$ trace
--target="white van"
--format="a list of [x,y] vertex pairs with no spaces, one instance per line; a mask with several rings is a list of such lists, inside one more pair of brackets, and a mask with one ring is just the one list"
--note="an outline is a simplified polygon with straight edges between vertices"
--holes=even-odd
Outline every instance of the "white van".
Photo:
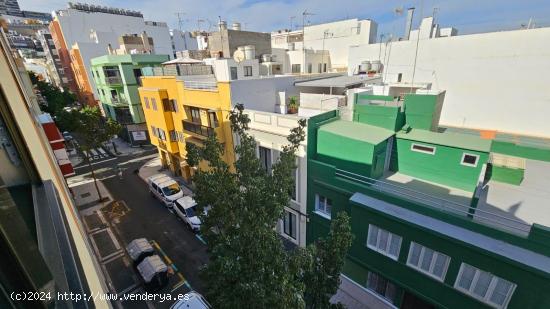
[[174,206],[174,210],[177,216],[181,218],[188,226],[194,233],[200,231],[200,227],[201,223],[200,219],[197,215],[197,204],[191,196],[185,196],[175,201]]
[[158,174],[148,178],[147,181],[151,194],[158,198],[161,201],[169,208],[172,208],[175,201],[180,198],[183,197],[183,193],[178,183],[172,178],[166,175],[162,174]]
[[211,307],[207,301],[206,301],[202,295],[194,291],[189,291],[191,292],[186,293],[184,298],[179,300],[170,307],[170,309],[210,309]]

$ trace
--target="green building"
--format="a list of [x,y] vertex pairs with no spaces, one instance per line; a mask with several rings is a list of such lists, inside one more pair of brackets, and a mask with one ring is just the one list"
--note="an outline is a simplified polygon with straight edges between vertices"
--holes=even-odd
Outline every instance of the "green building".
[[122,138],[129,138],[132,143],[147,140],[146,135],[147,129],[145,125],[145,118],[141,105],[138,92],[138,87],[140,87],[140,78],[142,74],[141,68],[160,66],[164,62],[169,60],[169,55],[141,54],[125,54],[121,55],[106,55],[91,59],[92,75],[97,88],[98,93],[102,108],[107,116],[126,126],[125,129],[129,131],[128,134],[122,134]]
[[343,273],[343,285],[354,290],[350,292],[373,308],[550,308],[550,176],[550,149],[538,149],[534,147],[484,139],[474,134],[440,128],[438,124],[445,93],[407,94],[401,102],[392,97],[356,94],[353,121],[342,121],[338,111],[332,111],[309,118],[308,127],[307,242],[311,243],[329,232],[331,216],[343,210],[350,215],[354,240],[347,257]]

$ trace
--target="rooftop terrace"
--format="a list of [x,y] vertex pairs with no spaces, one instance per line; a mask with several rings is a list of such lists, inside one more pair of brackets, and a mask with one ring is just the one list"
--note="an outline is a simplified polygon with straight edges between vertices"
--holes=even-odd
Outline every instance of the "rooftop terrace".
[[491,149],[491,140],[481,139],[480,137],[466,134],[445,132],[441,133],[424,130],[412,129],[408,132],[401,131],[396,134],[397,138],[401,138],[411,140],[452,147],[479,151],[484,152],[489,152]]
[[333,134],[342,136],[360,141],[365,141],[371,144],[378,144],[382,142],[392,136],[394,132],[389,130],[374,126],[357,122],[346,121],[342,120],[337,120],[322,126],[319,131],[332,133]]

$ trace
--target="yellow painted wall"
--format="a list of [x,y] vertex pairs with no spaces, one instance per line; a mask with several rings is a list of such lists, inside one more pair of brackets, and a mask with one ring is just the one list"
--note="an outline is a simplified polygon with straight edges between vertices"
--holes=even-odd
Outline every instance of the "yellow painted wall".
[[[230,91],[230,84],[219,82],[217,90],[187,89],[183,81],[179,80],[174,76],[149,76],[142,78],[142,85],[139,89],[139,94],[152,144],[158,147],[162,144],[153,134],[151,126],[154,126],[165,130],[169,140],[169,131],[174,130],[183,133],[185,140],[200,144],[204,137],[183,130],[182,120],[190,120],[190,115],[186,114],[185,106],[201,108],[201,124],[209,127],[208,111],[216,111],[219,127],[215,131],[219,141],[225,144],[224,160],[232,167],[234,160],[233,139],[228,117],[231,106]],[[186,154],[185,144],[177,140],[176,142],[166,142],[166,151],[172,155],[177,156],[184,163]],[[176,99],[178,106],[178,112],[163,112],[162,99]],[[157,112],[152,109],[151,97],[157,100]],[[145,104],[144,97],[149,97],[149,109]]]

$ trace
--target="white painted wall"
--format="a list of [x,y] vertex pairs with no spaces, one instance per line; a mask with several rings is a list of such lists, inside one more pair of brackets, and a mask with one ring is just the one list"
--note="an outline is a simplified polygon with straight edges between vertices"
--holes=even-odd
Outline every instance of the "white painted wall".
[[[290,76],[277,76],[273,77],[269,77],[243,80],[235,80],[231,81],[231,100],[232,104],[242,103],[246,109],[268,112],[276,112],[281,110],[281,105],[286,105],[289,97],[297,94],[296,88],[294,86],[294,77]],[[284,99],[285,103],[280,101]]]
[[110,43],[114,50],[119,48],[118,38],[125,34],[140,34],[145,30],[149,37],[153,38],[155,51],[156,54],[166,54],[173,58],[173,53],[169,29],[165,23],[158,23],[146,21],[141,17],[110,14],[99,12],[90,13],[72,9],[67,9],[54,12],[54,16],[56,17],[60,24],[65,42],[69,48],[78,43],[81,53],[87,57],[83,60],[94,91],[95,98],[98,99],[96,88],[90,73],[90,59],[107,54],[107,47]]
[[[260,76],[259,59],[247,59],[242,61],[238,63],[233,59],[229,58],[207,58],[203,60],[207,64],[213,66],[214,74],[218,81],[231,81],[231,67],[237,67],[237,79],[240,80],[254,79]],[[252,76],[245,76],[245,66],[252,66]]]
[[198,50],[198,42],[197,38],[192,37],[190,32],[184,32],[179,30],[173,29],[174,30],[170,30],[172,38],[172,43],[174,47],[174,51],[193,50]]
[[[277,162],[280,153],[283,147],[289,143],[286,138],[290,133],[291,129],[298,126],[298,120],[302,118],[295,115],[283,115],[274,113],[270,113],[247,109],[245,111],[248,115],[251,121],[249,124],[250,129],[249,133],[254,137],[258,145],[267,148],[271,149],[271,156],[273,164]],[[284,234],[283,224],[282,219],[278,224],[277,229],[281,236],[298,245],[303,247],[306,243],[306,226],[307,218],[306,214],[307,200],[307,136],[299,148],[297,154],[296,201],[292,200],[284,210],[295,214],[297,219],[296,232],[297,238],[293,239]]]
[[[550,111],[550,88],[547,81],[547,72],[550,72],[550,59],[549,46],[550,28],[539,28],[535,29],[507,31],[426,39],[419,40],[415,82],[430,82],[433,90],[447,90],[440,123],[445,125],[478,129],[486,129],[537,136],[550,137],[550,122],[548,118]],[[416,45],[416,40],[391,42],[381,46],[382,61],[385,68],[382,76],[391,81],[395,81],[398,74],[402,73],[402,81],[411,83]],[[350,47],[348,74],[352,74],[363,60],[379,60],[380,43]]]

